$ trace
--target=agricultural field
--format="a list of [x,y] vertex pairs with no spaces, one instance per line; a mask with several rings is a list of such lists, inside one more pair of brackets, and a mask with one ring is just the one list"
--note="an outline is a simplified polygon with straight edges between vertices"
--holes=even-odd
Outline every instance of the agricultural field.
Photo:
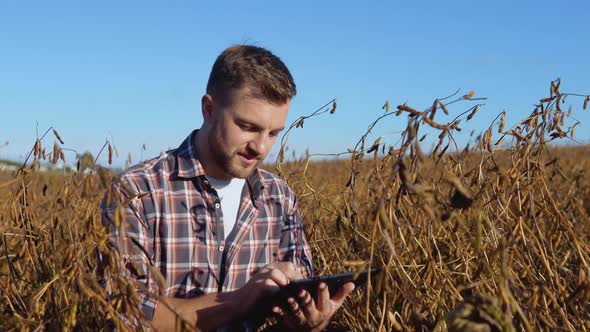
[[[361,331],[525,331],[551,330],[590,331],[590,145],[570,145],[575,126],[567,121],[574,112],[585,112],[589,97],[560,93],[558,81],[551,83],[550,96],[541,100],[528,117],[517,123],[508,125],[502,112],[471,146],[456,146],[453,135],[478,112],[477,105],[467,108],[452,121],[437,120],[450,103],[471,100],[472,94],[435,102],[431,108],[419,111],[407,105],[392,106],[381,118],[395,115],[409,124],[393,145],[360,137],[359,144],[338,160],[320,160],[311,156],[297,160],[283,160],[289,134],[311,117],[336,112],[335,103],[293,123],[283,141],[277,163],[267,167],[284,178],[296,192],[314,255],[314,264],[318,275],[359,270],[372,266],[384,270],[372,282],[356,291],[332,322],[331,329]],[[120,267],[117,255],[107,244],[107,230],[101,225],[99,204],[114,174],[97,165],[86,172],[49,173],[36,171],[40,160],[59,161],[60,145],[44,155],[41,145],[35,145],[28,163],[18,171],[0,174],[0,330],[92,330],[99,326],[113,326],[120,330],[136,330],[144,327],[137,304],[136,284],[119,274]],[[434,151],[425,152],[421,145],[425,128],[438,139]],[[100,282],[106,278],[114,291],[110,300]],[[104,260],[98,265],[98,252]]]

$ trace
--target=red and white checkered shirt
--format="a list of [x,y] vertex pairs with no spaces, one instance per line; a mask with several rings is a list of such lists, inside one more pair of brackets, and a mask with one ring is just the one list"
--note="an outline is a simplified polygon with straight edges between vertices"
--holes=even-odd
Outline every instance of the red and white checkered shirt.
[[[108,200],[106,194],[101,205],[103,224],[110,227],[109,243],[119,251],[127,272],[144,285],[153,294],[157,294],[157,283],[148,266],[152,266],[160,272],[165,279],[165,289],[161,290],[163,295],[169,297],[192,298],[207,293],[233,291],[244,286],[254,273],[269,263],[290,261],[296,265],[304,277],[313,275],[311,250],[306,238],[295,195],[284,181],[261,169],[257,169],[246,180],[234,230],[224,230],[223,217],[219,197],[206,178],[204,170],[195,154],[194,141],[196,130],[177,149],[168,151],[153,159],[131,168],[120,176],[120,182],[112,184],[121,197]],[[158,298],[145,292],[140,292],[142,299],[141,307],[147,319],[152,320]],[[113,224],[117,202],[122,203],[130,198],[130,203],[124,206],[125,216],[124,226],[117,227]],[[231,231],[226,240],[224,234]]]

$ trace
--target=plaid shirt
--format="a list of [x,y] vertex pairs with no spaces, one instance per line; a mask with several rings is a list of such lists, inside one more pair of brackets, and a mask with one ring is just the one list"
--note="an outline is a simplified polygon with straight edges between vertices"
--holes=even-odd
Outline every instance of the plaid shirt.
[[[257,169],[246,179],[235,227],[225,231],[219,197],[206,178],[204,170],[195,154],[194,141],[196,130],[176,149],[166,152],[156,158],[131,168],[121,175],[121,182],[112,184],[121,196],[108,202],[106,194],[101,205],[103,224],[110,226],[109,242],[120,252],[127,273],[145,285],[149,292],[140,292],[142,299],[141,307],[147,319],[152,319],[158,300],[153,294],[157,294],[158,286],[148,266],[157,269],[165,279],[165,289],[161,290],[163,295],[168,297],[191,298],[207,293],[232,291],[242,287],[259,269],[272,262],[293,262],[305,278],[312,275],[311,251],[305,235],[294,192],[280,179],[261,169]],[[125,222],[120,228],[113,226],[117,199],[122,202],[130,199],[130,203],[124,206]],[[224,232],[230,232],[226,240]]]

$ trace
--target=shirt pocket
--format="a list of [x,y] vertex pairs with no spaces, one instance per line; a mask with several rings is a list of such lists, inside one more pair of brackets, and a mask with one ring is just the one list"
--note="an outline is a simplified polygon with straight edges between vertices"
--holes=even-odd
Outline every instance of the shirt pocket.
[[[284,223],[282,214],[273,214],[277,209],[260,209],[254,220],[250,220],[249,227],[244,235],[243,239],[239,245],[238,260],[239,264],[245,264],[249,265],[249,273],[254,273],[259,269],[270,263],[277,262],[279,253],[279,245],[281,240],[281,236]],[[269,202],[278,208],[281,206],[275,202]]]
[[186,240],[189,242],[190,257],[186,260],[186,276],[184,280],[186,284],[187,297],[192,297],[202,294],[203,292],[208,293],[209,279],[211,276],[208,258],[207,235],[210,219],[205,201],[198,202],[190,208],[190,234]]
[[292,262],[296,261],[294,255],[297,248],[296,237],[297,229],[298,225],[295,224],[295,216],[286,214],[281,218],[281,224],[277,225],[279,242],[277,244],[276,253],[276,257],[277,261],[286,262]]

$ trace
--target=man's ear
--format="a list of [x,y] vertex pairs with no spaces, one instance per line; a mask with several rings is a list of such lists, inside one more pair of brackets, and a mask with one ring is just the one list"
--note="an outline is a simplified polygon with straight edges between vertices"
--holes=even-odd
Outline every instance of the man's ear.
[[206,123],[210,122],[213,116],[214,106],[212,95],[206,94],[202,97],[201,103],[202,105],[202,114],[203,118]]

